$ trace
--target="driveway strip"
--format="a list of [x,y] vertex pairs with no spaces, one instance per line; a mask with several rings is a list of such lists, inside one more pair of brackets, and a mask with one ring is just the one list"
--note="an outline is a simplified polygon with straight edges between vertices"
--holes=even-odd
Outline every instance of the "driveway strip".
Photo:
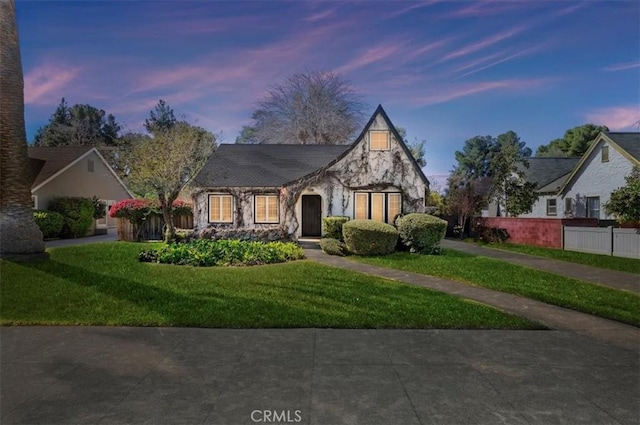
[[508,251],[484,247],[465,242],[446,239],[442,241],[442,247],[470,254],[498,259],[503,261],[576,279],[633,292],[640,293],[640,276],[630,273],[605,269],[529,255]]
[[319,249],[313,248],[308,244],[304,246],[307,258],[320,263],[402,282],[473,300],[540,323],[552,329],[573,331],[604,342],[613,343],[625,348],[636,349],[640,344],[640,329],[633,326],[548,304],[519,296],[479,287],[441,278],[403,271],[385,268],[353,261],[340,257],[327,255]]

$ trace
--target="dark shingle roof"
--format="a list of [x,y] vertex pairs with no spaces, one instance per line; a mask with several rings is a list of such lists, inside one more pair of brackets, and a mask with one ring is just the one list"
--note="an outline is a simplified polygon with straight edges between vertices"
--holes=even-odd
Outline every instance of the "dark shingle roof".
[[[37,172],[37,166],[39,161],[44,161],[31,187],[35,187],[43,182],[61,170],[82,155],[93,148],[85,145],[84,147],[28,147],[28,156],[33,164],[32,169]],[[32,160],[38,160],[37,162]]]
[[307,145],[275,144],[268,145],[252,144],[221,144],[214,153],[194,180],[194,185],[200,187],[278,187],[311,173],[328,164],[348,149],[350,145]]
[[[557,191],[562,185],[580,159],[577,157],[562,158],[548,157],[533,157],[528,159],[529,168],[524,170],[526,180],[532,183],[536,183],[539,190],[544,188],[544,191]],[[551,183],[555,183],[553,187],[547,187]]]
[[606,135],[618,145],[637,160],[640,160],[640,132],[607,132]]

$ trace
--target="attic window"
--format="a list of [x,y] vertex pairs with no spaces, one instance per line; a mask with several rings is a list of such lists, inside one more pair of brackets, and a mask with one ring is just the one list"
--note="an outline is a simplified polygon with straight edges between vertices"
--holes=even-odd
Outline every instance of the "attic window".
[[390,148],[389,131],[369,131],[370,146],[370,150],[389,150]]
[[604,162],[609,162],[609,146],[603,146],[601,149],[601,162],[606,163]]
[[94,160],[88,160],[87,165],[87,171],[90,172],[94,172]]

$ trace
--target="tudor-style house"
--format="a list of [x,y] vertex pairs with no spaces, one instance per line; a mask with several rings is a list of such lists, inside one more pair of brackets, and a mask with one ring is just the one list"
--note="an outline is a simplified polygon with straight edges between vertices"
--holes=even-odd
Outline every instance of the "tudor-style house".
[[359,135],[351,145],[303,145],[281,144],[259,145],[221,144],[193,181],[194,221],[196,231],[210,227],[223,228],[282,228],[290,235],[297,237],[320,237],[322,232],[321,222],[323,217],[340,215],[358,219],[370,219],[391,223],[399,213],[424,212],[429,189],[429,182],[380,104]]

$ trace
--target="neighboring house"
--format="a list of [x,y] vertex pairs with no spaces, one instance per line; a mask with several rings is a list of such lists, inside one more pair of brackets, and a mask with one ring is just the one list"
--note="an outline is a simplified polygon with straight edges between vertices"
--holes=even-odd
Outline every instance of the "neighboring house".
[[221,144],[193,181],[194,216],[195,228],[201,230],[208,227],[225,228],[283,228],[289,235],[316,237],[321,236],[321,222],[323,217],[342,215],[353,218],[370,219],[391,223],[398,213],[424,212],[429,183],[382,107],[378,107],[353,145],[259,145]]
[[566,158],[536,157],[528,158],[529,167],[523,170],[526,180],[536,184],[536,191],[539,197],[533,206],[531,213],[519,215],[519,217],[530,218],[564,218],[562,206],[562,198],[557,193],[565,183],[569,176],[580,159],[572,157]]
[[[82,197],[91,198],[95,196],[107,204],[107,212],[110,205],[122,199],[134,197],[97,149],[92,147],[28,147],[28,153],[34,178],[31,191],[35,209],[47,209],[50,201],[58,197]],[[116,220],[107,216],[95,222],[98,228],[115,227]]]
[[[604,206],[609,200],[612,192],[616,189],[626,185],[625,177],[629,175],[634,166],[640,165],[640,132],[601,132],[581,158],[551,158],[539,157],[529,158],[530,167],[525,172],[525,180],[537,184],[540,197],[534,205],[531,213],[518,216],[524,218],[593,218],[602,220],[615,218],[605,213]],[[493,204],[483,212],[483,216],[494,217],[499,215],[499,209]]]
[[604,132],[599,134],[588,150],[582,157],[559,191],[559,195],[563,200],[564,213],[567,217],[576,218],[581,217],[601,219],[612,219],[615,218],[605,213],[604,206],[610,199],[611,192],[626,185],[625,177],[629,175],[634,166],[640,166],[640,132]]

